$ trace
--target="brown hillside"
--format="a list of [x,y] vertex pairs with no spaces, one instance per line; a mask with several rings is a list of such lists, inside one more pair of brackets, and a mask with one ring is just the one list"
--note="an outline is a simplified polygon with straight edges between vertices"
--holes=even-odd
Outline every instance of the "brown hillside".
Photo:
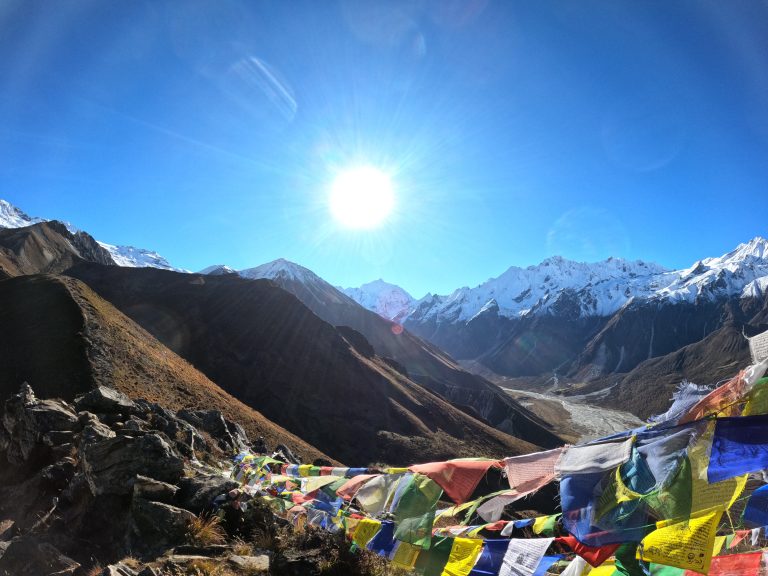
[[295,298],[269,281],[247,280],[233,275],[217,276],[190,275],[152,269],[133,269],[82,264],[67,272],[86,283],[234,396],[332,456],[349,463],[366,464],[378,460],[395,464],[459,456],[499,456],[516,454],[535,449],[532,444],[497,431],[462,412],[397,371],[395,367],[372,354],[362,335],[343,337],[341,332],[315,315]]
[[44,273],[59,273],[76,263],[84,260],[107,265],[114,265],[111,255],[89,235],[83,232],[72,234],[61,222],[51,221],[20,228],[0,229],[0,278],[20,275]]
[[698,384],[711,385],[731,377],[751,362],[747,341],[739,330],[732,326],[726,326],[717,330],[698,342],[691,344],[664,356],[647,360],[630,372],[611,392],[605,399],[606,404],[629,411],[644,419],[663,412],[669,407],[671,395],[681,381],[688,380]]
[[187,362],[176,355],[81,282],[71,278],[37,275],[0,280],[0,350],[0,400],[18,391],[20,383],[27,380],[41,396],[70,399],[98,385],[113,387],[134,398],[143,398],[176,410],[181,408],[221,410],[227,418],[241,423],[251,438],[263,435],[269,445],[284,443],[306,458],[325,457],[321,452],[268,420],[260,414],[227,394]]

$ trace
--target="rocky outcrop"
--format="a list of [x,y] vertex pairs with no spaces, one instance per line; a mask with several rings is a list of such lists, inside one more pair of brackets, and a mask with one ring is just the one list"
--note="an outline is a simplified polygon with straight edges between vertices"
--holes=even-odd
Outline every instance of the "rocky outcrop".
[[[209,410],[181,415],[149,402],[136,402],[109,388],[100,387],[76,399],[73,406],[60,400],[39,400],[27,383],[4,403],[0,417],[0,517],[0,575],[82,574],[81,566],[93,565],[94,560],[113,562],[129,553],[151,559],[189,541],[200,512],[216,512],[213,501],[240,486],[222,475],[223,469],[209,466],[217,461],[226,465],[230,450],[249,442],[241,427],[225,419],[220,412]],[[255,572],[265,561],[234,553],[230,545],[217,552],[221,562]],[[140,574],[128,565],[113,563],[104,570],[108,574]],[[143,572],[150,574],[154,568],[145,565]]]

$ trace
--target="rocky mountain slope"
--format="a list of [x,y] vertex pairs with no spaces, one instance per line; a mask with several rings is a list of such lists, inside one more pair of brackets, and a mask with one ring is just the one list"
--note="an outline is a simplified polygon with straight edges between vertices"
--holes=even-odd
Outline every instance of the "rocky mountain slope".
[[278,543],[279,526],[270,509],[256,500],[240,506],[240,484],[227,478],[230,456],[249,442],[239,427],[216,410],[170,410],[143,400],[133,400],[109,388],[97,388],[69,402],[38,397],[26,383],[0,406],[0,574],[18,576],[66,575],[175,576],[182,574],[218,574],[222,576],[243,576],[266,573],[287,576],[295,573],[296,567],[289,540]]
[[44,396],[69,400],[98,386],[108,386],[131,396],[178,409],[217,409],[241,423],[249,435],[255,438],[262,436],[272,443],[281,442],[308,458],[328,457],[317,449],[268,420],[263,415],[233,398],[191,365],[170,350],[78,280],[46,275],[31,275],[0,281],[0,367],[0,401],[17,391],[21,382],[29,382]]
[[523,429],[529,441],[506,435],[478,421],[412,381],[393,363],[376,355],[374,349],[363,336],[348,327],[338,329],[321,320],[293,296],[269,282],[244,279],[234,275],[207,276],[182,274],[145,268],[139,269],[80,264],[66,273],[81,280],[232,395],[258,409],[268,418],[335,458],[349,462],[364,462],[373,458],[393,464],[416,459],[436,459],[459,455],[519,453],[538,445],[556,442],[555,436],[533,419],[526,420]]
[[241,271],[240,275],[247,278],[269,279],[285,290],[293,294],[322,319],[335,326],[348,326],[364,335],[378,355],[391,358],[404,368],[410,378],[483,419],[498,429],[536,444],[549,445],[558,441],[547,425],[494,385],[483,378],[465,371],[451,358],[435,346],[415,336],[400,326],[364,308],[309,270],[292,262],[281,259],[258,267]]
[[115,265],[111,255],[104,249],[89,235],[83,232],[72,233],[60,222],[53,221],[40,223],[20,228],[0,229],[0,278],[25,274],[48,273],[59,273],[79,261],[90,261],[108,265]]
[[[154,251],[130,246],[118,246],[102,242],[97,243],[108,252],[111,258],[117,265],[131,267],[152,267],[173,270],[177,270],[164,258]],[[20,209],[0,198],[0,228],[20,228],[50,221],[43,218],[29,216]],[[79,230],[67,222],[62,224],[73,234],[77,234]]]

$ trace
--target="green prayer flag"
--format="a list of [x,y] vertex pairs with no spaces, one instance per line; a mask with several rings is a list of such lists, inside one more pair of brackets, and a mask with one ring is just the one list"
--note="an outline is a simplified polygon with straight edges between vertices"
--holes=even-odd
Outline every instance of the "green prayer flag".
[[434,521],[437,503],[442,495],[443,490],[439,485],[426,476],[416,473],[411,479],[401,496],[394,511],[396,526],[395,539],[426,549],[430,546],[432,528]]
[[418,557],[414,568],[416,572],[425,576],[440,576],[448,560],[453,544],[454,539],[449,537],[443,538],[436,537],[431,539],[429,550],[422,550]]

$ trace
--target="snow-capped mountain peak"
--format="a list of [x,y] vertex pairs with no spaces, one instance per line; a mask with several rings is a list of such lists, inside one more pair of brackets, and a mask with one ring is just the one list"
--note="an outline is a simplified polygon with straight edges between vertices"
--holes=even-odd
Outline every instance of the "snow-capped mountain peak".
[[38,218],[34,218],[29,216],[25,213],[15,206],[4,200],[0,199],[0,228],[17,228],[29,226],[33,224],[44,222],[45,220]]
[[252,268],[241,270],[239,273],[242,277],[254,279],[272,279],[279,278],[289,280],[294,280],[302,283],[325,282],[310,270],[302,266],[282,258],[279,258],[275,260]]
[[[150,267],[185,272],[186,270],[175,268],[164,258],[156,252],[131,246],[118,246],[98,241],[100,245],[108,251],[117,265],[127,267]],[[18,228],[49,221],[43,218],[29,216],[21,210],[7,201],[0,199],[0,228]],[[80,230],[68,222],[62,222],[72,234],[76,234]]]
[[[559,256],[549,257],[539,264],[523,268],[515,266],[473,288],[465,287],[457,289],[447,295],[426,297],[416,302],[411,299],[406,312],[399,312],[398,320],[416,323],[432,322],[443,323],[467,322],[497,306],[499,315],[511,318],[535,314],[561,314],[567,307],[568,313],[583,317],[608,316],[624,307],[646,301],[695,303],[700,300],[711,300],[730,295],[746,297],[767,293],[768,287],[768,239],[757,237],[721,256],[701,259],[686,269],[671,270],[654,263],[611,258],[595,263],[575,262]],[[392,317],[386,296],[382,305],[380,294],[396,294],[399,287],[378,281],[353,289],[346,289],[345,293],[362,305],[386,317]]]
[[385,318],[397,322],[401,321],[408,313],[415,302],[415,299],[410,294],[400,287],[379,279],[355,288],[338,288],[344,293],[363,306]]
[[238,271],[224,264],[218,264],[216,265],[209,266],[198,272],[198,274],[211,275],[217,275],[236,274]]
[[117,246],[98,241],[103,248],[109,251],[113,259],[118,266],[131,267],[150,267],[154,268],[178,271],[184,271],[174,267],[163,257],[156,252],[131,246]]

